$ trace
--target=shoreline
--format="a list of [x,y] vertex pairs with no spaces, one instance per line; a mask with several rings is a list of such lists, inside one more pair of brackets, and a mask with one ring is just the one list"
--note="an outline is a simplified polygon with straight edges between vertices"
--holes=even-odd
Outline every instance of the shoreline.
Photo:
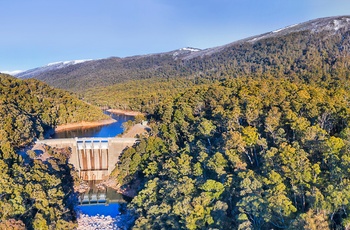
[[111,118],[112,119],[103,120],[99,121],[87,122],[86,121],[75,123],[71,123],[62,125],[58,125],[54,130],[56,132],[57,132],[74,129],[81,128],[85,128],[96,127],[111,124],[117,122],[116,120]]
[[112,113],[125,115],[130,116],[144,115],[143,113],[136,111],[129,110],[113,109],[109,109],[105,111]]

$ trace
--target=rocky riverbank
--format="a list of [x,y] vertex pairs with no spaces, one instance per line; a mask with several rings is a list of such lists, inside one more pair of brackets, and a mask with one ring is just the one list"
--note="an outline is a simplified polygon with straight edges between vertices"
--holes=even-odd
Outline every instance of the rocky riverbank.
[[55,132],[56,132],[73,129],[84,128],[96,127],[106,125],[111,124],[115,122],[116,122],[116,120],[111,118],[111,119],[104,120],[91,122],[87,122],[83,121],[84,122],[72,123],[68,124],[60,125],[55,128]]
[[77,220],[78,222],[78,226],[77,230],[123,230],[130,229],[130,227],[133,223],[135,219],[130,213],[126,211],[125,207],[123,208],[122,209],[122,213],[119,214],[114,217],[113,217],[109,215],[99,215],[99,214],[91,216],[89,215],[80,213]]
[[91,216],[83,214],[82,213],[78,219],[78,230],[100,230],[98,229],[105,230],[113,230],[122,229],[117,227],[117,219],[110,216],[106,216],[102,215]]

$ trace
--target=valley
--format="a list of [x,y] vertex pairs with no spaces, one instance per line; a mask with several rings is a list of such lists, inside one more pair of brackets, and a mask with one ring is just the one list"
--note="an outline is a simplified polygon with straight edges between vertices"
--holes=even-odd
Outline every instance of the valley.
[[[132,229],[349,229],[350,174],[350,16],[338,16],[311,20],[221,46],[202,50],[187,48],[162,53],[119,58],[115,57],[81,62],[65,62],[57,68],[38,67],[13,77],[5,74],[0,75],[0,151],[0,164],[3,169],[0,176],[0,205],[7,211],[0,213],[0,229],[14,226],[18,229],[78,229],[76,194],[73,189],[81,183],[76,164],[71,162],[74,153],[68,148],[55,148],[49,145],[43,146],[49,157],[45,160],[38,159],[34,151],[27,151],[27,156],[16,155],[16,150],[46,136],[52,131],[68,128],[73,124],[79,125],[114,123],[100,108],[135,115],[134,120],[123,123],[123,129],[131,128],[124,138],[138,137],[137,144],[132,144],[114,156],[116,160],[108,170],[110,182],[125,191],[131,188],[136,192],[127,204],[128,223]],[[91,159],[80,163],[95,171],[95,165],[103,165],[105,158],[96,160],[94,155]],[[143,120],[148,120],[147,135],[137,133],[145,127],[133,126]],[[82,157],[88,152],[93,155],[95,150],[79,149]],[[66,134],[78,138],[78,134],[68,129]]]

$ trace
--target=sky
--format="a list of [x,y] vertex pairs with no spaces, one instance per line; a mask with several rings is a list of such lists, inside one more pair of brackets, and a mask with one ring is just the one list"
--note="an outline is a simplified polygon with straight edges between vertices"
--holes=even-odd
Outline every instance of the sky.
[[191,47],[203,49],[222,45],[253,36],[317,18],[350,14],[350,1],[346,0],[29,0],[0,0],[0,72],[10,72],[18,70],[27,70],[54,62],[74,60],[97,59],[112,57],[122,57],[171,51],[185,47]]

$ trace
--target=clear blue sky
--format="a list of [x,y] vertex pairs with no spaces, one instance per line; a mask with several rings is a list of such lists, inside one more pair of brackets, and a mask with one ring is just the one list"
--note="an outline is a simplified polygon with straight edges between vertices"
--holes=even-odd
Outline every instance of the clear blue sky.
[[320,17],[334,16],[350,14],[350,1],[346,0],[122,0],[0,0],[0,32],[0,71],[25,70],[44,65],[51,62],[84,59],[95,59],[115,56],[122,57],[143,54],[165,52],[188,46],[202,49],[226,44],[241,39]]

